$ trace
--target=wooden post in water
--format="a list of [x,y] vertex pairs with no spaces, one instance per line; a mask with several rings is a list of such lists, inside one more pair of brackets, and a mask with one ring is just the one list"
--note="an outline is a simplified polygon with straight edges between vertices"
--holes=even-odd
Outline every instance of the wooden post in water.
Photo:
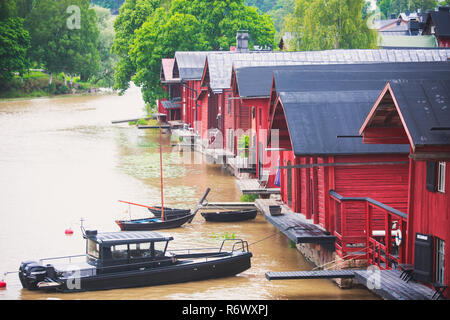
[[162,130],[161,125],[162,117],[159,117],[159,125],[160,143],[160,168],[161,186],[161,217],[162,221],[165,221],[164,210],[164,206],[163,187],[163,175],[162,156]]

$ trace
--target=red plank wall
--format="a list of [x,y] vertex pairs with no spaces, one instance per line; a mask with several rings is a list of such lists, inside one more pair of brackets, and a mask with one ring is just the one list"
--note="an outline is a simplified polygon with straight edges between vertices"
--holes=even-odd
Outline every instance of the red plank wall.
[[[394,165],[347,166],[339,167],[333,167],[335,184],[334,189],[336,192],[344,196],[363,197],[368,197],[406,213],[408,200],[409,168],[409,164],[398,164]],[[355,202],[347,207],[346,224],[351,231],[348,235],[360,236],[365,228],[365,210],[364,203],[359,203]],[[408,155],[368,155],[351,157],[339,156],[334,157],[336,162],[387,162],[408,161]],[[380,211],[374,210],[376,226],[384,230],[384,217]]]
[[[332,233],[335,229],[334,222],[334,205],[328,191],[332,189],[344,196],[369,197],[407,213],[408,185],[408,164],[390,165],[345,166],[304,168],[293,169],[292,178],[293,199],[291,209],[296,212],[300,212]],[[292,151],[283,151],[281,155],[282,165],[286,165],[289,160],[294,164],[301,164],[363,162],[377,162],[408,161],[408,155],[375,155],[320,157],[294,157]],[[347,224],[354,231],[354,235],[360,235],[365,227],[365,210],[362,202],[360,206],[354,204],[350,205]],[[281,194],[283,201],[287,204],[287,170],[282,168],[281,183]],[[381,217],[378,223],[382,223]]]
[[445,189],[445,193],[437,192],[432,192],[426,189],[426,161],[412,161],[413,170],[412,171],[412,193],[408,218],[408,250],[407,257],[408,263],[414,263],[414,238],[416,233],[428,234],[441,239],[445,241],[445,280],[447,285],[450,286],[450,252],[449,248],[450,244],[450,162],[446,160]]

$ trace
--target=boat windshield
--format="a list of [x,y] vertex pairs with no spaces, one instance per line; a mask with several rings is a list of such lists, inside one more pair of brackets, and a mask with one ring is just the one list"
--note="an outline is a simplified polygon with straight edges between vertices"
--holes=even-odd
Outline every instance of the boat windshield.
[[154,243],[155,257],[160,257],[164,256],[167,246],[168,242],[166,241],[162,242],[156,242]]
[[131,258],[144,258],[151,257],[151,244],[149,243],[141,243],[139,244],[131,244],[129,245],[130,255]]
[[88,255],[93,257],[97,259],[99,258],[99,244],[96,242],[90,239],[88,239],[87,252]]

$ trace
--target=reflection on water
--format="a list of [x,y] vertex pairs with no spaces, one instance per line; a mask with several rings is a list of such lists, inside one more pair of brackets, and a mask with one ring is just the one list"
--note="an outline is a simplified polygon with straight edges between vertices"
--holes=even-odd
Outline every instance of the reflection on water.
[[[144,107],[138,87],[133,87],[124,96],[106,95],[81,96],[5,101],[0,102],[0,238],[0,273],[17,270],[21,261],[26,260],[83,253],[85,245],[79,231],[79,220],[83,216],[86,227],[106,231],[119,230],[113,220],[131,217],[136,218],[148,216],[146,208],[133,207],[117,202],[121,200],[156,205],[160,204],[159,136],[157,131],[136,129],[127,125],[111,125],[111,120],[127,119],[142,115]],[[175,237],[168,248],[208,247],[221,245],[220,238],[227,233],[252,243],[271,235],[268,239],[250,246],[253,255],[252,268],[235,277],[161,286],[68,294],[30,292],[22,289],[17,275],[7,275],[7,289],[0,291],[0,299],[282,299],[374,299],[373,295],[364,289],[341,290],[329,280],[267,281],[264,275],[266,271],[308,270],[313,268],[297,250],[290,248],[288,240],[259,214],[255,220],[235,224],[208,223],[198,214],[192,223],[180,228],[162,231]],[[240,193],[234,179],[219,166],[196,161],[183,164],[181,153],[172,153],[170,134],[163,134],[163,164],[165,205],[193,208],[207,187],[212,187],[208,201],[239,201]],[[75,231],[72,237],[65,236],[64,231],[70,227]]]

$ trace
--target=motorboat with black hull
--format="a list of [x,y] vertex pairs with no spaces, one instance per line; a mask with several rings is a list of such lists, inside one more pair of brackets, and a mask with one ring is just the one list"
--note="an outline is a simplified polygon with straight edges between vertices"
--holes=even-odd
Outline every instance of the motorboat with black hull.
[[[202,203],[206,200],[206,198],[210,191],[210,188],[207,189],[195,208],[191,214],[189,209],[188,214],[172,215],[166,215],[164,210],[161,210],[161,214],[160,218],[154,218],[156,217],[140,219],[122,220],[117,220],[115,221],[122,231],[144,231],[166,229],[179,227],[186,223],[190,223],[194,218],[199,209],[202,207]],[[121,201],[127,203],[129,202]]]
[[[99,233],[95,231],[85,231],[84,236],[86,240],[86,254],[80,255],[43,259],[38,262],[31,261],[22,262],[19,269],[19,277],[23,287],[30,290],[38,290],[68,292],[88,291],[160,285],[234,276],[250,268],[252,254],[248,251],[248,242],[238,239],[230,239],[224,240],[219,248],[211,248],[168,250],[168,244],[174,238],[152,231],[124,232],[111,232]],[[75,259],[83,259],[77,263]],[[228,251],[223,248],[231,247]],[[224,244],[229,241],[229,245]]]

